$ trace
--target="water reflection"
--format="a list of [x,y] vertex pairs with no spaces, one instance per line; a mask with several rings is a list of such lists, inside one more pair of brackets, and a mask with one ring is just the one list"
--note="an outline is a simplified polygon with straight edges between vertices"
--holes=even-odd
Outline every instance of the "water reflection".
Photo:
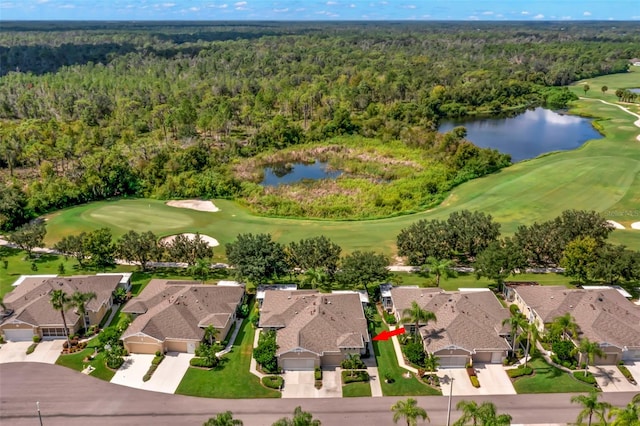
[[287,184],[299,182],[305,180],[335,179],[343,173],[338,170],[328,170],[328,163],[317,161],[313,163],[275,163],[265,167],[264,174],[264,178],[260,185],[267,186],[276,186],[282,184]]

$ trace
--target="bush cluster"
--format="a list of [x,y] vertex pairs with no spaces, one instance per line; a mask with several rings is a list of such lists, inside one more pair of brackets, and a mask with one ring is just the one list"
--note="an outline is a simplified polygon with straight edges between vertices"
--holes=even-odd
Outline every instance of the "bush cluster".
[[618,367],[619,370],[627,380],[635,382],[635,380],[633,376],[625,365],[621,364],[619,364]]
[[262,384],[267,387],[273,389],[281,389],[284,383],[284,379],[280,376],[270,375],[272,376],[266,376],[262,378]]
[[466,368],[467,374],[469,375],[470,379],[471,382],[474,387],[479,388],[480,386],[479,379],[478,381],[477,375],[474,368],[472,366],[468,365]]
[[573,376],[578,380],[588,384],[594,385],[596,384],[596,380],[593,375],[589,372],[582,371],[578,371],[573,373]]
[[507,372],[510,378],[515,378],[523,376],[530,375],[533,373],[533,369],[530,367],[519,366],[518,368],[512,369],[508,369]]
[[198,357],[195,357],[190,360],[190,365],[194,367],[209,368],[210,368],[214,367],[215,363],[216,362],[210,359]]
[[315,367],[314,374],[315,381],[316,380],[322,380],[322,371],[320,367]]
[[26,353],[28,355],[34,352],[35,348],[37,347],[38,343],[33,343],[27,348]]
[[342,378],[343,384],[346,384],[356,382],[369,382],[369,375],[367,371],[361,370],[353,370],[349,371],[342,371]]

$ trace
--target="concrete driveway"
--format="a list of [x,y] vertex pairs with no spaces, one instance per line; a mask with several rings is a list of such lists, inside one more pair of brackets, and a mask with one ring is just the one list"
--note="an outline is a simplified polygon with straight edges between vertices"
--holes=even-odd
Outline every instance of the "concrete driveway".
[[632,361],[628,361],[624,363],[626,364],[625,365],[629,370],[635,379],[636,382],[640,384],[640,361],[630,362]]
[[340,369],[323,369],[323,385],[321,389],[315,389],[315,380],[313,371],[286,371],[281,375],[284,379],[284,386],[282,390],[282,398],[342,398],[342,387],[340,373]]
[[439,369],[438,372],[440,379],[443,395],[448,395],[450,391],[451,382],[448,378],[453,378],[453,386],[452,395],[457,396],[498,395],[516,395],[515,390],[503,366],[499,364],[476,364],[475,367],[480,384],[480,388],[473,387],[465,368],[459,368]]
[[9,342],[1,345],[0,350],[0,363],[19,362],[37,362],[50,364],[54,364],[60,355],[62,347],[63,340],[41,341],[30,356],[26,354],[26,350],[33,342]]
[[166,393],[174,393],[187,370],[189,366],[189,361],[194,355],[192,354],[169,352],[158,367],[149,381],[145,382],[142,380],[151,365],[154,355],[140,354],[132,354],[125,358],[125,362],[116,373],[110,382],[126,386],[151,391]]
[[600,366],[590,366],[588,370],[592,373],[603,392],[617,392],[638,391],[640,390],[640,386],[631,384],[622,374],[616,365],[602,365]]

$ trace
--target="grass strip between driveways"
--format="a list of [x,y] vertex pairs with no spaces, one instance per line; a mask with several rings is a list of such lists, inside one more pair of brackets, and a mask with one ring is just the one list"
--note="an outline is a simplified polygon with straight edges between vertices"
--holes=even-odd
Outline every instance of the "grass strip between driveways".
[[572,377],[567,373],[553,366],[548,364],[542,359],[538,357],[533,359],[528,365],[534,369],[534,374],[530,376],[524,376],[517,379],[513,382],[515,390],[518,394],[529,393],[559,393],[582,392],[588,392],[594,390],[594,386],[583,383]]
[[[382,391],[384,396],[409,396],[432,395],[441,395],[441,392],[422,383],[411,374],[408,379],[403,375],[409,371],[402,368],[398,365],[397,358],[394,349],[392,340],[384,341],[373,341],[373,345],[377,363]],[[377,316],[378,323],[375,329],[375,335],[388,328],[380,321],[379,315]],[[387,374],[393,379],[393,383],[386,383],[385,379]],[[345,389],[343,387],[343,396]]]
[[367,382],[359,382],[355,383],[351,383],[347,384],[342,387],[342,393],[343,397],[371,397],[372,395],[370,384]]
[[215,398],[277,398],[281,396],[280,392],[263,387],[260,383],[260,379],[249,372],[255,330],[248,319],[244,319],[232,348],[231,352],[227,354],[221,366],[208,370],[190,367],[177,388],[176,394]]

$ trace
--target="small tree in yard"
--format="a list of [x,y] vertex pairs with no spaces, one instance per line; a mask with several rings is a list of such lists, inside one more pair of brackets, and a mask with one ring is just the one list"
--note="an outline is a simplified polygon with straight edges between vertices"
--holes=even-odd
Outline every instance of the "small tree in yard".
[[604,356],[604,352],[598,343],[590,341],[588,338],[581,339],[579,344],[575,351],[581,355],[581,361],[585,366],[585,373],[588,369],[589,362],[593,363],[595,355]]
[[429,257],[426,263],[422,266],[422,270],[429,273],[434,275],[436,280],[436,287],[439,287],[441,277],[445,279],[456,277],[457,275],[456,271],[453,269],[454,263],[453,261],[446,259],[438,259],[434,257]]
[[217,414],[216,417],[208,419],[202,426],[243,426],[243,422],[238,419],[234,419],[231,411],[227,411],[222,413]]
[[257,363],[261,365],[266,371],[272,373],[277,371],[277,364],[276,351],[278,347],[276,343],[276,331],[267,331],[260,334],[257,347],[253,350],[253,356]]
[[571,398],[571,403],[576,403],[581,405],[583,409],[579,413],[576,420],[576,424],[582,424],[586,417],[588,420],[588,426],[591,426],[594,413],[601,422],[606,423],[605,418],[605,414],[612,406],[608,403],[598,401],[600,394],[595,391],[591,391],[588,395],[579,395]]
[[220,331],[212,325],[208,325],[204,330],[204,338],[207,342],[208,340],[209,345],[213,345],[213,343],[218,335],[219,335]]
[[54,310],[56,310],[60,312],[62,318],[63,326],[64,331],[67,342],[68,348],[71,348],[71,346],[68,327],[67,328],[66,320],[65,311],[71,307],[71,300],[68,295],[62,290],[58,289],[51,292],[50,298],[50,302]]
[[33,249],[39,246],[42,246],[44,242],[44,238],[46,234],[46,226],[44,221],[33,221],[24,225],[23,225],[13,232],[9,233],[8,237],[8,241],[14,244],[23,250],[27,252],[28,257],[31,258]]
[[429,321],[437,322],[436,314],[423,308],[415,301],[411,301],[411,307],[403,310],[402,313],[403,316],[401,320],[402,323],[414,323],[414,329],[413,331],[417,339],[419,336],[419,329],[420,323],[427,325]]
[[588,84],[584,84],[583,86],[583,90],[586,96],[586,93],[590,90],[590,86]]

